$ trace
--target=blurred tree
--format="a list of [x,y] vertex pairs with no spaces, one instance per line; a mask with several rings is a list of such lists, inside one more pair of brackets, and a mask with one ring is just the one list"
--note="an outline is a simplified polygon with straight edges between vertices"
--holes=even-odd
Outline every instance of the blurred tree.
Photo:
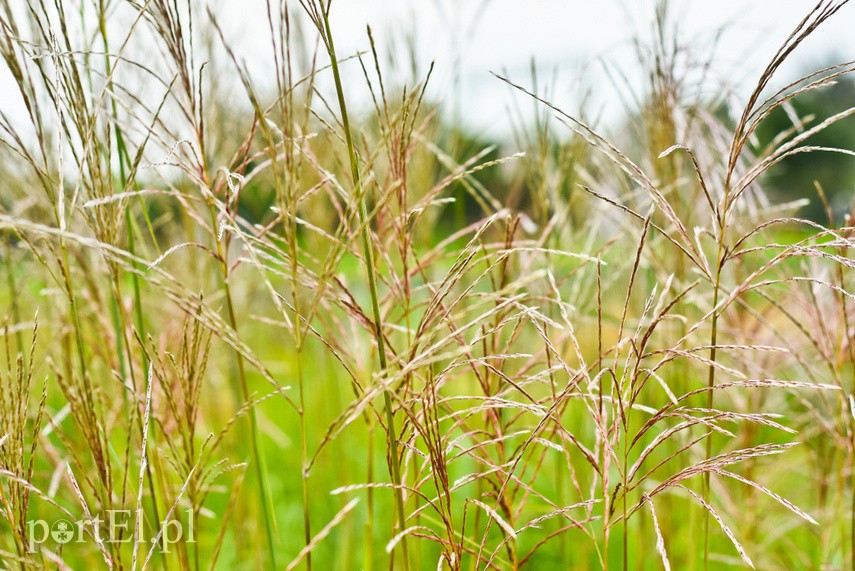
[[[810,199],[810,203],[798,214],[820,222],[827,222],[824,207],[817,194],[814,181],[820,183],[836,215],[848,210],[855,198],[855,157],[830,151],[792,154],[771,170],[765,181],[765,186],[773,198],[782,202],[806,198]],[[849,77],[842,77],[835,85],[797,97],[793,102],[793,108],[807,129],[833,115],[855,106],[855,80]],[[855,119],[847,117],[808,139],[805,143],[810,145],[855,150]],[[793,128],[793,119],[780,108],[768,118],[758,131],[760,149],[769,145],[777,134]]]

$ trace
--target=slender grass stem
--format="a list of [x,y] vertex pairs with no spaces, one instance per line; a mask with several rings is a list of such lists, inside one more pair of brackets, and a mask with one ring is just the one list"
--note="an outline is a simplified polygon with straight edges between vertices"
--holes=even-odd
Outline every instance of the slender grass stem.
[[[303,336],[302,332],[298,285],[298,274],[296,212],[292,212],[290,233],[292,281],[292,298],[294,310],[294,324],[296,352],[296,360],[299,394],[299,411],[301,456],[301,482],[303,501],[304,544],[308,547],[311,542],[311,521],[309,505],[308,478],[309,465],[308,460],[305,397],[305,384],[303,366]],[[306,555],[306,568],[310,571],[312,567],[311,550]],[[296,208],[296,201],[292,200],[291,204]]]
[[[850,534],[849,538],[850,544],[850,570],[855,571],[855,412],[852,408],[852,403],[845,398],[846,391],[844,391],[844,401],[843,406],[844,410],[848,408],[850,414],[846,415],[850,435],[849,474],[850,500]],[[846,288],[843,265],[838,265],[837,274],[838,286],[841,292],[839,296],[842,310],[843,324],[843,342],[848,348],[848,356],[849,363],[852,368],[853,382],[848,392],[850,396],[855,389],[855,345],[850,335],[850,320],[847,305]],[[840,250],[841,257],[846,255],[845,249]]]
[[[629,548],[628,535],[629,531],[628,524],[627,497],[628,493],[628,485],[627,476],[629,468],[629,453],[628,432],[629,418],[627,418],[626,429],[623,432],[623,449],[622,486],[622,522],[623,534],[622,543],[623,571],[629,571],[628,560],[628,552]],[[629,414],[629,410],[627,410],[627,417]]]
[[[285,208],[291,213],[283,223],[289,248],[291,288],[293,311],[293,323],[299,396],[299,410],[301,465],[301,478],[303,518],[304,546],[309,549],[312,538],[311,513],[309,499],[309,462],[307,440],[308,431],[306,421],[304,358],[304,335],[302,323],[303,319],[301,309],[299,285],[299,267],[300,269],[297,216],[298,218],[298,200],[294,193],[296,176],[292,176],[291,184],[287,184]],[[307,570],[312,571],[312,553],[310,549],[305,558]],[[277,195],[283,194],[279,177],[276,176],[275,184]],[[291,160],[287,160],[290,175],[294,175],[296,168]],[[277,165],[278,161],[274,150],[270,159]]]
[[[368,278],[374,325],[374,334],[378,350],[380,374],[385,376],[387,365],[377,284],[374,252],[371,239],[365,190],[362,184],[358,157],[354,146],[343,88],[329,20],[328,8],[323,11],[323,24],[335,85],[350,162],[351,173],[358,204],[358,219],[362,228],[361,237],[362,246]],[[406,527],[406,521],[396,433],[389,386],[384,391],[384,401],[385,417],[387,425],[389,466],[393,485],[399,527],[402,532]],[[409,561],[406,537],[400,540],[404,569],[409,569]]]
[[[268,557],[271,568],[276,568],[276,546],[275,519],[269,485],[266,458],[260,446],[260,435],[256,407],[252,406],[248,409],[249,436],[252,456],[259,485],[258,495],[264,523]],[[214,238],[220,269],[220,273],[227,309],[228,323],[232,330],[237,334],[237,319],[230,284],[230,276],[227,258],[227,236],[225,245],[215,234]],[[235,349],[236,364],[238,371],[237,382],[232,384],[237,404],[241,401],[249,402],[250,396],[243,355]],[[210,192],[209,172],[201,110],[196,134],[199,147],[202,174],[204,182]],[[209,210],[211,229],[215,233],[217,228],[217,214],[213,201],[209,201]]]
[[[275,542],[273,509],[267,477],[267,470],[266,459],[259,446],[260,434],[256,410],[254,406],[248,410],[250,444],[259,484],[259,499],[265,525],[265,531],[271,568],[276,568]],[[218,247],[220,251],[223,284],[226,302],[229,325],[233,330],[237,331],[237,321],[229,282],[228,267],[219,240]],[[244,401],[248,402],[250,398],[243,357],[240,353],[236,352],[236,361],[238,369],[239,393]]]
[[[124,189],[128,182],[126,168],[130,166],[130,159],[119,124],[118,108],[114,97],[110,97],[111,111],[115,124],[113,131],[118,155],[119,179]],[[120,303],[120,287],[118,279],[118,269],[113,274],[113,287],[118,327],[122,328],[117,333],[120,355],[122,354],[121,345],[126,345],[128,354],[128,372],[133,386],[136,390],[130,351],[130,343],[124,339],[125,322]],[[146,340],[138,272],[130,272],[134,298],[134,310],[137,332],[141,340]],[[104,49],[105,77],[112,78],[112,70],[106,22],[106,11],[102,0],[99,4],[99,29]],[[147,461],[145,469],[147,482],[155,525],[160,525],[160,519],[158,502],[151,465]],[[132,257],[136,257],[136,250],[130,208],[129,204],[125,208],[125,222],[127,234],[128,251]],[[147,371],[149,367],[148,354],[142,350],[143,371]],[[140,435],[143,431],[142,420],[138,414],[136,416]],[[165,557],[163,561],[164,568],[169,568]],[[108,85],[111,92],[113,89],[111,78]]]
[[[713,292],[710,343],[710,364],[708,370],[706,406],[707,410],[713,410],[714,402],[714,390],[716,374],[717,343],[718,337],[718,320],[719,314],[718,309],[723,261],[724,230],[725,226],[723,221],[720,226],[720,230],[716,269],[716,274]],[[710,520],[711,514],[705,508],[703,527],[703,569],[707,571],[709,567],[709,548]],[[702,498],[708,505],[710,494],[710,471],[704,471],[702,479]],[[712,456],[712,446],[711,437],[707,437],[705,445],[705,459],[709,460]]]

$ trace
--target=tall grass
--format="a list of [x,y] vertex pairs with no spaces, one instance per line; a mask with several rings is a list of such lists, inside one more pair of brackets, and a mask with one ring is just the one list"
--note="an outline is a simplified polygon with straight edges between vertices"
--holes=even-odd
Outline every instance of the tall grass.
[[[855,568],[855,427],[851,216],[833,211],[821,187],[802,189],[826,206],[827,223],[797,217],[801,203],[777,204],[763,189],[764,176],[793,153],[854,151],[818,147],[810,137],[855,113],[855,107],[829,117],[797,117],[792,100],[828,86],[855,69],[850,61],[793,79],[779,72],[794,50],[848,2],[822,0],[797,23],[743,100],[720,86],[681,34],[664,1],[656,4],[652,40],[633,44],[645,85],[620,84],[629,112],[625,127],[611,133],[565,108],[533,65],[530,79],[496,76],[536,108],[535,119],[515,121],[515,145],[463,154],[443,108],[428,97],[433,68],[413,68],[407,82],[389,81],[388,54],[367,29],[364,52],[336,53],[335,5],[328,0],[267,1],[270,73],[260,78],[241,56],[217,11],[182,1],[27,2],[0,2],[0,53],[26,113],[13,117],[0,109],[4,307],[0,379],[0,556],[8,568],[129,568],[602,569]],[[766,118],[787,112],[794,125],[763,147],[755,135]],[[76,540],[64,544],[47,533],[58,520],[70,521]]]

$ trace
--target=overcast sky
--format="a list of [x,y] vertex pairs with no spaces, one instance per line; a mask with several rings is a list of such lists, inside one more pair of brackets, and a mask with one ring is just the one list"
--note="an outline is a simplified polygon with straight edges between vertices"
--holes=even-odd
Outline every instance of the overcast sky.
[[[395,61],[398,72],[388,71],[388,79],[413,84],[406,44],[413,44],[420,75],[424,73],[431,61],[437,62],[429,96],[446,104],[446,110],[458,108],[461,120],[473,128],[493,134],[509,133],[508,105],[513,101],[511,90],[488,72],[504,72],[520,83],[529,84],[529,63],[534,59],[543,76],[557,75],[556,103],[571,112],[578,112],[582,92],[594,89],[587,112],[608,119],[621,116],[621,104],[603,72],[603,61],[631,78],[637,70],[631,57],[630,41],[634,34],[650,33],[655,0],[335,0],[333,7],[333,29],[340,58],[368,48],[366,23],[372,26],[382,56]],[[708,57],[712,37],[722,26],[726,30],[715,54],[718,77],[743,92],[749,88],[776,49],[815,2],[811,0],[671,0],[672,12],[684,44],[688,44],[699,59]],[[210,0],[230,44],[248,64],[255,78],[270,77],[270,53],[265,14],[266,0]],[[834,60],[855,59],[855,6],[849,5],[800,48],[778,78],[779,85],[807,69]],[[0,108],[15,116],[19,99],[5,72],[0,74]],[[364,84],[356,62],[345,65],[354,99],[366,102]],[[453,89],[456,68],[460,71],[459,89]]]
[[[333,5],[333,28],[340,56],[368,48],[365,26],[371,24],[381,52],[403,61],[399,80],[409,79],[408,55],[402,48],[404,38],[414,38],[418,64],[423,72],[432,60],[437,61],[431,94],[449,104],[458,103],[463,120],[473,127],[496,133],[508,132],[507,108],[511,100],[511,90],[488,72],[507,72],[512,78],[528,84],[530,63],[533,58],[545,77],[557,72],[557,102],[575,112],[584,89],[594,89],[592,112],[608,118],[619,116],[621,107],[603,72],[603,61],[633,76],[630,41],[634,34],[650,33],[655,0],[336,0]],[[689,44],[697,57],[708,58],[714,34],[723,27],[725,31],[715,53],[718,74],[738,90],[746,91],[784,39],[815,4],[814,0],[671,0],[672,15],[679,24],[682,42]],[[780,84],[813,66],[855,57],[855,6],[847,6],[798,49],[790,64],[781,70]],[[237,33],[233,38],[242,43],[248,60],[262,61],[269,44],[263,34],[249,35]],[[460,56],[461,88],[457,93],[452,89],[456,55]],[[245,2],[231,23],[239,30],[241,18],[249,17]],[[223,0],[226,13],[236,5]],[[265,0],[252,0],[260,9]]]

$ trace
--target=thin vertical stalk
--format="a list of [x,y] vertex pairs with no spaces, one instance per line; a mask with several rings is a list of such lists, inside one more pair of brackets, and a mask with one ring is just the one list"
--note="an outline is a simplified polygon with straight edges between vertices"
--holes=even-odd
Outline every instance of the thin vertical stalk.
[[622,516],[623,538],[622,544],[623,560],[623,570],[628,571],[628,523],[627,500],[627,495],[628,487],[627,476],[629,468],[629,457],[628,426],[629,422],[627,418],[627,426],[623,432],[623,458],[622,481]]
[[[719,302],[722,267],[724,263],[723,255],[724,249],[725,215],[723,213],[718,217],[719,225],[718,249],[716,260],[716,272],[713,293],[713,297],[710,340],[710,363],[708,371],[706,409],[712,411],[714,403],[714,392],[716,369],[718,325],[719,312],[717,308]],[[704,548],[703,553],[703,571],[709,571],[709,542],[710,512],[706,508],[704,512],[703,537]],[[705,471],[703,475],[702,496],[705,502],[709,505],[710,483],[710,471]],[[709,460],[712,456],[712,445],[711,436],[706,438],[705,451],[705,459]],[[723,208],[726,213],[728,193],[725,189]]]
[[[855,470],[853,466],[855,462],[855,410],[851,409],[852,404],[844,397],[844,408],[851,408],[846,416],[849,424],[850,448],[849,460],[850,508],[850,569],[855,571]],[[843,321],[843,342],[848,346],[848,356],[851,366],[855,367],[855,347],[851,338],[849,338],[850,324],[847,305],[846,288],[842,264],[838,264],[837,269]],[[855,378],[848,394],[852,394],[855,389]],[[841,249],[841,255],[846,256],[845,250]],[[855,368],[853,368],[853,375],[855,375]],[[844,390],[844,395],[848,392]]]
[[[276,568],[275,543],[273,528],[272,502],[267,481],[267,472],[266,459],[260,450],[259,441],[260,434],[255,406],[250,406],[248,411],[250,428],[249,435],[253,458],[259,483],[259,496],[265,525],[265,529],[271,568]],[[232,294],[230,288],[228,267],[221,241],[216,239],[218,254],[220,260],[221,274],[226,302],[229,326],[237,333],[237,323]],[[243,357],[239,351],[235,350],[239,384],[236,391],[238,397],[249,403],[250,395],[247,382]],[[212,205],[211,212],[213,223],[212,228],[216,229],[216,215]]]
[[[330,58],[345,137],[350,161],[351,173],[358,203],[358,219],[362,230],[361,235],[362,246],[368,278],[374,324],[374,333],[378,349],[380,374],[385,376],[387,365],[382,327],[382,319],[379,303],[373,246],[371,240],[365,193],[362,183],[358,161],[352,137],[341,78],[329,20],[329,5],[323,10],[323,23],[327,47]],[[389,465],[394,491],[397,515],[401,532],[406,528],[406,521],[398,452],[398,444],[396,435],[390,390],[387,386],[384,392],[384,404],[387,427]],[[402,538],[400,542],[405,570],[409,568],[409,561],[406,538]]]
[[[125,324],[125,315],[121,308],[120,287],[117,270],[111,271],[117,324],[120,329],[117,333],[120,359],[122,358],[122,345],[126,346],[128,372],[135,391],[136,385],[131,358],[130,342],[124,338]],[[120,180],[124,188],[127,183],[126,163],[130,167],[130,159],[118,121],[118,110],[115,98],[110,96],[111,112],[115,123],[114,132],[117,150]],[[108,87],[112,94],[112,70],[106,24],[106,10],[102,0],[99,4],[99,29],[104,49],[105,76],[109,78]],[[137,331],[143,341],[146,337],[143,316],[138,272],[130,272],[134,296],[134,309]],[[160,525],[158,502],[150,463],[145,463],[146,479],[150,494],[155,526]],[[125,207],[125,217],[128,245],[128,250],[133,260],[136,254],[134,236],[131,221],[130,205]],[[143,371],[147,371],[149,367],[147,352],[142,351]],[[135,415],[141,434],[143,429],[139,415]],[[165,557],[163,563],[166,569],[167,562]],[[136,267],[136,262],[130,262]]]
[[603,369],[603,311],[602,288],[602,273],[600,264],[596,264],[597,282],[597,371],[600,376],[597,389],[598,393],[598,406],[597,429],[599,433],[600,447],[598,461],[598,468],[600,477],[603,511],[602,519],[603,543],[602,551],[597,548],[604,571],[608,570],[609,510],[609,504],[608,477],[606,465],[606,460],[608,452],[608,431],[605,426],[604,418]]
[[[309,466],[307,448],[307,440],[305,398],[305,387],[303,365],[303,357],[304,341],[301,323],[301,316],[298,286],[298,255],[297,232],[297,201],[295,197],[291,197],[288,206],[293,209],[289,218],[289,244],[291,263],[291,279],[294,320],[293,324],[295,339],[296,360],[299,394],[299,414],[301,449],[301,475],[303,506],[304,542],[307,547],[311,544],[311,522],[309,506],[308,483],[308,472]],[[306,555],[306,570],[311,571],[312,567],[311,549]],[[294,184],[288,187],[293,188]]]
[[[264,522],[270,568],[276,568],[274,519],[272,501],[268,484],[266,459],[259,444],[260,433],[255,405],[248,408],[250,445],[259,487],[258,491]],[[220,267],[220,275],[227,308],[228,324],[237,335],[237,322],[233,299],[229,282],[229,267],[226,257],[228,248],[222,243],[228,239],[221,240],[216,236],[217,222],[217,214],[213,198],[209,198],[208,203],[211,227]],[[199,109],[197,121],[195,125],[196,137],[199,148],[200,170],[207,192],[211,194],[211,185],[204,132],[203,111],[201,103],[195,103],[196,98],[192,91],[188,89],[188,96]],[[239,350],[235,349],[238,377],[232,388],[235,394],[237,404],[242,400],[249,404],[250,397],[243,356]]]
[[[367,490],[367,516],[365,538],[364,542],[365,548],[364,558],[365,569],[368,571],[373,571],[374,567],[374,528],[375,500],[373,488],[369,487]],[[374,482],[374,444],[375,422],[373,416],[368,415],[367,425],[367,482]]]
[[[307,439],[305,396],[305,383],[303,362],[304,338],[301,322],[301,313],[298,282],[299,262],[298,226],[297,222],[298,210],[298,200],[294,189],[298,186],[295,182],[297,169],[289,150],[286,159],[291,180],[286,192],[287,206],[291,211],[288,221],[288,233],[291,263],[291,280],[294,321],[296,360],[299,394],[299,411],[301,454],[301,481],[303,504],[304,542],[307,549],[310,545],[312,538],[310,509],[309,504],[309,465]],[[288,90],[288,113],[283,112],[283,117],[288,117],[293,107],[293,85]],[[310,549],[306,555],[306,570],[312,571],[312,553]],[[290,42],[290,24],[286,23],[288,37]],[[275,144],[272,153],[272,159],[276,160]],[[290,51],[288,65],[290,71]],[[277,176],[276,184],[280,184]],[[281,193],[277,188],[277,194]]]

